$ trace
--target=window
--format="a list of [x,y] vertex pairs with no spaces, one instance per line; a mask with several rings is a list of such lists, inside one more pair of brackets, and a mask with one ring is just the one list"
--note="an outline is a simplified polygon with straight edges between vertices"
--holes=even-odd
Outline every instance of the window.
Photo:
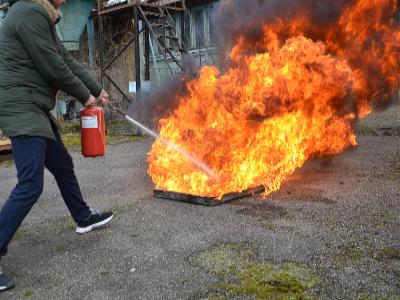
[[218,40],[217,39],[217,35],[216,28],[213,17],[215,5],[209,5],[206,10],[207,16],[208,34],[208,45],[216,45]]
[[185,26],[184,31],[185,36],[184,37],[184,41],[186,45],[187,48],[192,48],[191,32],[191,25],[190,14],[185,14],[185,18],[184,23]]
[[189,49],[198,48],[196,49],[208,48],[209,46],[213,46],[217,44],[217,34],[214,22],[213,16],[214,10],[216,6],[214,3],[209,5],[198,6],[189,10],[190,18],[188,17],[185,21],[185,37],[186,45]]
[[206,44],[205,37],[205,18],[204,9],[195,9],[197,10],[193,10],[192,17],[193,15],[194,31],[194,37],[195,47],[200,48],[204,48]]

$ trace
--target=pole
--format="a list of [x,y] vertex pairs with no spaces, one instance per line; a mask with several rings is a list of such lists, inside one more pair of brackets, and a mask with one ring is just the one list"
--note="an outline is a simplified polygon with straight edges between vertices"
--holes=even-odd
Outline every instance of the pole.
[[[139,17],[138,4],[134,6],[134,23],[135,45],[135,66],[136,76],[135,74],[136,80],[136,98],[137,106],[140,111],[139,110],[139,115],[141,118],[141,72],[140,51],[140,38]],[[142,132],[140,126],[138,126],[137,135],[141,136]]]
[[149,34],[149,30],[147,26],[147,24],[144,29],[144,33],[145,59],[145,79],[146,81],[150,81],[150,47]]
[[140,94],[141,84],[140,55],[140,45],[139,34],[140,36],[139,19],[138,7],[136,4],[134,7],[134,24],[135,44],[135,60],[136,80],[136,90],[137,94]]
[[89,62],[90,68],[94,69],[94,56],[95,42],[95,38],[94,23],[93,18],[89,18],[87,22],[88,43],[89,57]]
[[103,18],[101,14],[99,16],[99,51],[100,61],[101,79],[101,84],[104,86],[104,45],[104,35],[103,22]]

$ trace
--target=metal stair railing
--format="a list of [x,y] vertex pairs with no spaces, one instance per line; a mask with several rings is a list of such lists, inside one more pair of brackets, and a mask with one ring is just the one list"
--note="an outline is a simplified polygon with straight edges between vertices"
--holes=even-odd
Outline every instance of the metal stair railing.
[[[180,11],[184,13],[188,13],[184,0],[177,1],[163,0],[157,0],[159,1],[138,3],[138,7],[143,20],[148,28],[163,56],[166,64],[170,72],[173,73],[172,68],[169,62],[172,61],[182,70],[182,65],[178,58],[174,54],[173,52],[178,51],[181,53],[187,53],[187,48],[182,37],[178,33],[176,29],[176,23],[170,11],[172,10],[176,11]],[[150,18],[156,18],[158,23],[150,22]],[[162,28],[162,33],[157,32],[156,29]]]
[[[177,49],[181,52],[187,53],[187,48],[184,42],[184,40],[181,34],[179,34],[176,30],[176,23],[173,17],[170,12],[170,10],[180,11],[183,13],[187,13],[185,4],[183,0],[179,1],[175,1],[173,4],[176,6],[171,6],[171,3],[166,5],[165,0],[158,0],[163,4],[159,7],[161,8],[162,7],[167,17],[167,19],[169,23],[172,27],[174,32],[174,36],[176,40],[177,39],[179,44],[181,48]],[[177,4],[180,3],[182,7],[178,7]]]
[[[173,72],[171,66],[168,64],[166,55],[167,53],[172,57],[174,58],[174,56],[171,52],[158,38],[156,33],[155,33],[153,28],[142,8],[140,5],[138,5],[139,11],[143,19],[143,20],[146,24],[146,25],[149,29],[149,31],[154,38],[155,41],[159,49],[164,49],[167,51],[163,51],[165,61],[171,73]],[[178,66],[181,68],[183,67],[179,64],[179,61],[177,61]]]

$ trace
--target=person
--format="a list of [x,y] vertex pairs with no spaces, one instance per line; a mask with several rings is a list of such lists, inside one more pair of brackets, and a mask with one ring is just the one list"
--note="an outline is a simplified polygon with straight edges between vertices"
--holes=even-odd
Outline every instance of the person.
[[[77,226],[76,233],[86,233],[109,222],[113,217],[112,212],[98,212],[89,208],[83,198],[75,173],[72,159],[62,142],[58,129],[58,123],[49,112],[54,108],[56,91],[61,90],[77,99],[87,107],[96,105],[96,96],[103,104],[108,105],[108,95],[83,67],[70,56],[57,37],[55,26],[60,17],[59,10],[66,0],[11,0],[9,10],[0,28],[0,129],[11,139],[14,159],[17,172],[18,182],[0,211],[0,257],[6,255],[8,245],[20,225],[42,193],[45,166],[55,178],[63,198]],[[15,287],[14,280],[0,271],[0,292]]]

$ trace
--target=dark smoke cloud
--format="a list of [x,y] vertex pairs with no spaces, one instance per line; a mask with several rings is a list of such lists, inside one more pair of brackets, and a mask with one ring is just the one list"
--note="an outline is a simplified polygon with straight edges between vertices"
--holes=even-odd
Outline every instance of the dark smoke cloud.
[[[277,20],[281,20],[285,24],[289,24],[294,20],[301,20],[301,16],[309,21],[297,33],[316,41],[326,41],[331,38],[334,32],[334,42],[343,50],[340,58],[345,58],[354,69],[362,73],[365,81],[369,83],[365,88],[360,98],[368,98],[373,106],[382,109],[393,103],[397,98],[396,88],[391,81],[398,68],[389,58],[385,58],[385,49],[389,48],[391,52],[398,53],[400,49],[396,43],[385,45],[384,35],[378,30],[370,29],[364,42],[356,46],[352,42],[352,36],[342,29],[338,22],[344,11],[356,4],[357,0],[249,0],[245,1],[239,0],[222,0],[214,16],[214,22],[219,30],[218,35],[221,40],[220,44],[224,47],[220,57],[220,65],[224,65],[232,46],[236,43],[239,37],[243,39],[246,47],[242,50],[244,54],[254,54],[266,51],[265,47],[263,27],[266,25],[277,24]],[[288,25],[278,32],[281,43],[296,34]],[[388,1],[387,10],[382,17],[381,22],[387,25],[396,18]],[[374,62],[365,60],[364,54],[370,52],[373,56],[374,46],[379,49]],[[385,65],[390,65],[394,72],[391,74],[381,67]],[[328,47],[329,54],[338,55],[337,49]],[[351,106],[354,98],[350,97],[345,106]]]
[[[342,13],[343,9],[355,2],[354,0],[276,0],[228,0],[221,1],[213,16],[220,39],[220,45],[225,47],[222,52],[228,52],[231,46],[239,36],[244,37],[246,42],[251,43],[259,40],[263,38],[263,25],[271,23],[277,19],[288,21],[300,15],[307,15],[314,27],[320,29],[325,27],[327,28],[337,22]],[[307,37],[317,39],[322,38],[315,32],[310,32]]]

